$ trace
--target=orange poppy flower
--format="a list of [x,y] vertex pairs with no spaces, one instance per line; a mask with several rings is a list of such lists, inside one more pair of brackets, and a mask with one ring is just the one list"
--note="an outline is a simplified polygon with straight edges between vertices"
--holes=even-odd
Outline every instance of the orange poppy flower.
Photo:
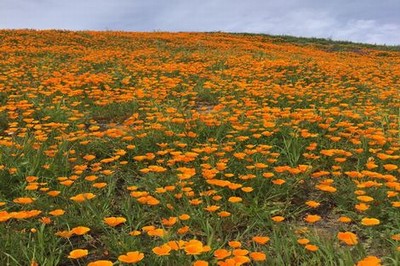
[[162,224],[169,227],[174,225],[178,220],[178,218],[176,217],[170,217],[167,219],[163,218],[162,220]]
[[189,218],[191,217],[187,214],[183,214],[178,217],[178,218],[183,221],[191,219]]
[[318,246],[310,244],[306,244],[305,247],[307,250],[314,252],[318,250],[320,248]]
[[241,197],[237,197],[231,196],[233,197],[229,197],[228,201],[232,203],[237,203],[242,201],[242,198]]
[[177,230],[178,235],[179,234],[184,234],[188,232],[190,228],[188,227],[190,226],[184,226],[182,227]]
[[214,212],[218,210],[219,208],[220,210],[220,206],[214,205],[210,205],[212,206],[208,206],[203,209],[209,212]]
[[398,169],[398,165],[392,164],[386,164],[382,166],[388,171],[393,171],[397,169]]
[[79,227],[75,227],[70,230],[70,233],[77,235],[83,235],[89,232],[90,230],[90,228],[82,226],[77,226]]
[[396,241],[400,241],[400,234],[394,234],[396,235],[392,235],[391,238],[392,239]]
[[236,264],[234,265],[242,265],[250,262],[250,260],[247,256],[243,256],[237,255],[239,256],[234,256],[233,259],[234,260]]
[[315,201],[307,201],[306,204],[307,205],[312,208],[316,208],[321,205],[320,204],[320,203]]
[[356,204],[355,207],[357,210],[361,212],[366,210],[369,209],[369,205],[368,205],[364,203],[358,203],[360,204]]
[[99,189],[106,187],[107,185],[107,183],[105,182],[97,182],[99,183],[95,183],[91,186]]
[[141,234],[141,231],[135,230],[133,231],[132,231],[128,234],[132,236],[137,236]]
[[112,266],[113,264],[113,262],[108,260],[99,260],[92,262],[88,263],[88,265],[86,266]]
[[251,239],[255,242],[262,245],[267,243],[270,239],[269,237],[265,236],[255,236]]
[[126,218],[122,217],[107,217],[102,220],[108,225],[114,227],[118,225],[126,222]]
[[357,199],[363,202],[370,202],[374,200],[374,198],[367,196],[358,196]]
[[57,210],[50,211],[49,214],[53,216],[60,216],[64,214],[65,212],[64,210],[60,209],[55,209]]
[[92,193],[83,193],[72,197],[70,197],[70,199],[76,202],[81,202],[92,199],[97,196]]
[[285,218],[282,216],[273,216],[275,217],[271,217],[271,218],[273,221],[278,223],[283,221]]
[[84,157],[83,155],[83,159],[88,160],[86,161],[91,161],[97,157],[94,155],[85,155]]
[[197,240],[191,240],[185,244],[184,249],[187,255],[198,255],[202,253],[203,251],[203,246],[202,242],[201,242]]
[[144,254],[139,252],[140,251],[131,251],[133,252],[128,252],[125,254],[119,256],[118,259],[119,261],[130,264],[136,263],[140,261],[144,258]]
[[236,256],[246,256],[249,252],[249,251],[245,249],[235,248],[232,252],[233,255]]
[[367,257],[357,262],[357,266],[381,266],[381,261],[378,257],[372,256],[367,256]]
[[266,178],[272,178],[274,175],[274,173],[270,172],[266,172],[268,173],[263,173],[263,175],[262,176]]
[[73,259],[78,259],[84,257],[88,255],[88,250],[86,249],[77,249],[73,250],[69,253],[68,258]]
[[164,229],[160,228],[156,229],[155,229],[147,231],[147,234],[150,236],[154,236],[163,237],[166,233],[166,231]]
[[285,183],[286,183],[286,181],[282,179],[274,179],[276,180],[272,180],[272,183],[276,185],[281,185]]
[[241,246],[241,242],[237,241],[229,241],[228,244],[230,247],[235,248],[240,248]]
[[266,257],[265,253],[261,252],[251,252],[250,254],[250,258],[255,261],[265,261],[267,256]]
[[340,217],[338,219],[339,222],[346,223],[350,223],[352,221],[351,218],[344,216]]
[[47,194],[52,197],[54,197],[58,196],[61,192],[62,191],[48,191]]
[[171,247],[169,245],[165,244],[164,245],[155,247],[152,249],[153,253],[154,253],[159,256],[166,256],[170,255]]
[[300,238],[302,239],[298,239],[297,242],[302,245],[305,245],[309,243],[311,241],[309,239],[305,238]]
[[216,260],[221,260],[231,255],[231,252],[225,249],[218,249],[216,250],[215,250],[213,254],[214,254],[214,256],[218,259]]
[[349,232],[340,232],[337,234],[337,238],[341,241],[348,245],[356,245],[358,242],[357,238],[358,239],[356,234]]
[[380,224],[380,221],[378,219],[374,218],[364,218],[361,220],[361,224],[367,226],[372,226]]
[[206,261],[202,260],[198,260],[194,262],[193,265],[194,266],[207,266],[210,264]]
[[304,219],[306,222],[310,223],[314,223],[321,220],[321,216],[317,215],[307,215]]
[[25,197],[19,197],[21,198],[17,198],[12,201],[19,204],[29,204],[33,203],[36,199],[35,198]]
[[316,185],[315,187],[320,190],[326,192],[328,192],[333,193],[337,191],[338,190],[334,187],[333,186],[320,184],[321,185]]
[[227,217],[231,216],[231,213],[226,211],[222,211],[218,213],[218,216],[223,217]]

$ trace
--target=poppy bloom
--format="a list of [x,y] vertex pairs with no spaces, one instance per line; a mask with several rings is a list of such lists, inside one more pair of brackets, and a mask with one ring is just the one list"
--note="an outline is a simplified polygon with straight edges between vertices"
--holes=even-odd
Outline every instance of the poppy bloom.
[[166,244],[172,248],[170,249],[175,251],[178,250],[183,249],[185,245],[188,242],[181,240],[177,241],[170,241],[166,243]]
[[246,256],[242,256],[239,255],[235,256],[234,255],[233,260],[237,263],[234,265],[242,265],[250,262],[250,258]]
[[189,218],[191,217],[187,214],[183,214],[178,217],[178,218],[183,221],[191,219]]
[[212,206],[208,206],[204,208],[206,211],[210,212],[214,212],[218,210],[219,208],[220,210],[220,206],[214,205],[210,205]]
[[83,159],[88,160],[86,161],[91,161],[97,157],[94,155],[85,155],[84,157],[83,155]]
[[300,238],[302,239],[298,239],[297,242],[302,245],[305,245],[309,243],[311,241],[309,239],[305,238]]
[[170,255],[171,248],[170,246],[165,244],[165,245],[155,247],[152,249],[153,253],[154,253],[159,256],[166,256]]
[[71,197],[70,198],[70,199],[76,202],[83,202],[87,200],[93,199],[93,198],[97,196],[92,193],[84,193]]
[[136,263],[140,261],[144,258],[144,254],[139,252],[140,251],[135,251],[131,252],[127,252],[126,254],[118,256],[118,260],[125,263]]
[[226,211],[222,211],[218,213],[218,216],[223,217],[228,217],[232,214],[231,213]]
[[372,256],[367,256],[367,257],[361,260],[357,263],[357,266],[381,266],[381,261],[378,257]]
[[51,218],[47,217],[43,217],[39,219],[43,224],[50,224],[51,222]]
[[367,226],[372,226],[380,224],[380,221],[378,219],[374,218],[364,218],[361,220],[361,224]]
[[113,262],[108,260],[99,260],[92,262],[88,263],[88,265],[86,266],[112,266],[113,264]]
[[392,171],[398,169],[398,166],[393,164],[386,164],[382,166],[388,171]]
[[251,252],[250,254],[250,258],[255,261],[264,261],[266,260],[266,256],[265,253],[261,252]]
[[141,231],[135,230],[133,231],[132,231],[128,234],[132,236],[137,236],[141,234]]
[[19,197],[21,198],[17,198],[12,201],[19,204],[29,204],[33,203],[36,199],[35,198],[25,197]]
[[218,249],[214,251],[214,256],[218,259],[216,260],[221,260],[231,255],[231,252],[225,249]]
[[53,216],[60,216],[64,214],[65,212],[64,210],[60,209],[55,209],[57,210],[50,211],[49,214]]
[[178,220],[178,218],[176,217],[170,217],[167,219],[163,218],[162,220],[162,224],[169,227],[174,225]]
[[54,197],[58,196],[61,192],[62,191],[48,191],[47,194],[48,195],[52,197]]
[[282,216],[275,216],[271,218],[273,221],[278,223],[283,221],[285,218]]
[[84,257],[88,255],[88,250],[86,249],[77,249],[73,250],[69,253],[68,258],[73,259],[78,259]]
[[96,188],[100,188],[99,189],[103,188],[107,186],[107,183],[105,182],[97,182],[99,183],[94,183],[92,186]]
[[206,261],[202,260],[198,260],[194,262],[193,265],[194,266],[207,266],[210,264]]
[[89,232],[90,230],[90,228],[82,226],[77,226],[79,227],[76,227],[70,230],[71,235],[72,234],[79,235],[83,235]]
[[400,241],[400,234],[394,234],[396,235],[392,235],[391,238],[392,239],[396,241]]
[[229,240],[228,245],[233,248],[237,248],[241,247],[241,242],[237,241],[230,241]]
[[179,234],[184,234],[188,232],[190,228],[188,227],[190,226],[184,226],[182,227],[177,230],[178,235]]
[[274,173],[270,172],[266,172],[268,173],[263,173],[263,175],[262,176],[266,178],[272,178],[274,175]]
[[185,244],[184,249],[187,255],[198,255],[202,253],[203,251],[203,246],[202,242],[201,242],[197,240],[191,240]]
[[307,205],[312,208],[316,208],[321,205],[320,204],[320,203],[315,201],[307,201],[306,204]]
[[233,250],[232,253],[235,256],[246,256],[249,252],[248,250],[244,249],[237,248]]
[[118,225],[126,222],[126,218],[122,217],[105,217],[103,221],[108,225],[114,227]]
[[320,184],[321,185],[316,185],[315,187],[320,190],[326,192],[328,192],[333,193],[337,191],[338,190],[334,187],[333,186]]
[[321,216],[317,215],[308,215],[303,219],[307,222],[310,223],[314,223],[320,220],[321,220]]
[[253,191],[254,189],[251,187],[244,187],[240,189],[243,190],[241,191],[248,193]]
[[366,210],[369,209],[370,206],[368,204],[362,203],[357,204],[355,206],[356,210],[360,211],[361,212]]
[[228,201],[232,203],[237,203],[242,201],[242,198],[241,197],[237,197],[231,196],[233,197],[229,197]]
[[367,196],[359,196],[356,198],[360,201],[365,202],[370,202],[374,200],[374,198]]
[[165,230],[161,228],[157,228],[157,229],[147,231],[147,234],[150,236],[154,236],[163,237],[166,233],[166,231]]
[[344,216],[342,216],[338,218],[338,221],[344,223],[350,223],[352,221],[351,218]]
[[351,232],[340,232],[337,234],[337,238],[341,241],[348,245],[356,245],[358,243],[357,236],[357,235]]
[[276,180],[272,180],[272,183],[276,185],[281,185],[285,183],[286,183],[286,181],[282,179],[274,179]]
[[306,244],[305,247],[307,250],[314,252],[318,250],[320,248],[318,246],[310,244]]
[[261,244],[262,245],[267,243],[270,239],[269,237],[265,236],[255,236],[251,239],[258,244]]

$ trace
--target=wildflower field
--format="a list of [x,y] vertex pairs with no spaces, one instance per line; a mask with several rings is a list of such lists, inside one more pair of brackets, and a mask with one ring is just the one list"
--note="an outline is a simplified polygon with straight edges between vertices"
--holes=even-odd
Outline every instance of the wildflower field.
[[211,33],[185,33],[73,32],[67,31],[1,30],[0,35],[0,265],[183,265],[343,265],[400,265],[400,48],[262,35]]

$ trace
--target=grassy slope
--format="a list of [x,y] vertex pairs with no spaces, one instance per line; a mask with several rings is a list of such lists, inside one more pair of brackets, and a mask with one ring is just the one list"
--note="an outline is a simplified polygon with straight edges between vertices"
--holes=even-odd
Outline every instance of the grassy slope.
[[[121,254],[137,250],[144,253],[143,265],[187,265],[199,259],[217,263],[213,252],[218,249],[233,250],[233,240],[240,241],[244,250],[266,253],[269,265],[351,265],[369,255],[376,255],[389,265],[395,265],[399,259],[398,244],[393,236],[400,233],[398,204],[400,125],[399,48],[283,36],[213,33],[150,33],[39,31],[0,31],[0,142],[1,146],[0,199],[4,203],[1,212],[0,260],[5,264],[25,265],[32,260],[44,265],[82,265],[102,258],[116,262]],[[151,249],[173,241],[194,239],[210,246],[211,250],[199,248],[199,254],[191,255],[188,247],[173,252],[168,256],[157,256]],[[337,239],[337,232],[354,232],[358,237],[358,245],[348,247]],[[67,258],[70,251],[77,248],[89,249],[89,256],[74,260]],[[125,222],[115,227],[105,224],[105,217],[124,217]],[[320,249],[312,252],[296,241],[304,237]],[[380,225],[364,226],[361,220],[366,217],[378,218]],[[74,196],[90,192],[96,197],[78,202]],[[252,240],[254,236],[270,237],[269,243],[262,245]],[[89,227],[90,231],[82,235],[70,233],[79,226]],[[232,259],[246,261],[250,257],[236,252]],[[338,222],[338,217],[350,217],[351,223]],[[50,212],[58,209],[66,213],[57,217]],[[305,203],[312,200],[320,205],[313,208]],[[321,220],[314,223],[307,218],[320,216]],[[274,220],[279,216],[286,218],[281,223]],[[134,230],[141,232],[139,236],[129,235]],[[26,211],[39,210],[35,215]]]

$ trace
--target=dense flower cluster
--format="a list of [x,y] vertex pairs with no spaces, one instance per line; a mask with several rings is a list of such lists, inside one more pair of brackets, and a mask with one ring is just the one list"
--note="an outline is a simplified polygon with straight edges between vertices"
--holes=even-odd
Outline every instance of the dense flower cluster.
[[161,33],[34,31],[30,30],[4,31],[0,33],[0,220],[1,232],[0,261],[16,261],[25,265],[28,258],[32,265],[78,264],[101,265],[125,264],[166,265],[171,261],[184,265],[240,265],[270,261],[271,265],[297,265],[325,261],[331,265],[381,265],[381,257],[399,259],[400,181],[400,52],[347,44],[290,43],[279,37],[215,33]]

